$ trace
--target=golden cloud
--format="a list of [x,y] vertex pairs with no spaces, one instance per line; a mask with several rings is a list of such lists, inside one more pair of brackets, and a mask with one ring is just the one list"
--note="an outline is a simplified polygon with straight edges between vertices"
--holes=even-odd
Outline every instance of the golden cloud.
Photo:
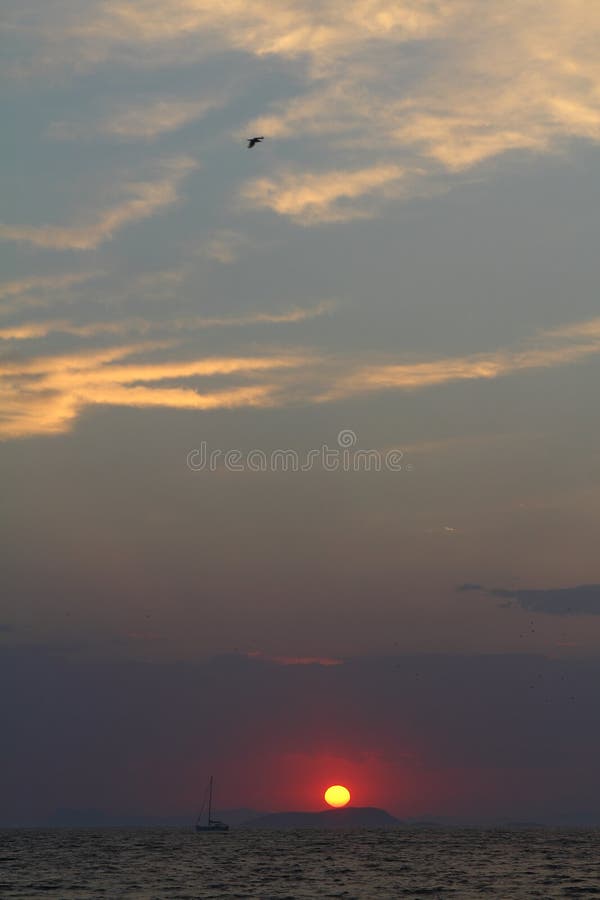
[[[307,92],[277,103],[247,124],[249,131],[283,139],[300,136],[317,148],[372,155],[375,146],[383,167],[389,162],[421,173],[407,187],[421,194],[420,180],[438,179],[441,171],[450,176],[514,150],[545,154],[559,151],[572,139],[600,142],[600,8],[582,0],[553,0],[542,9],[536,0],[463,0],[432,3],[400,3],[390,11],[389,4],[359,3],[340,11],[341,31],[326,47],[305,46],[319,80],[309,81]],[[265,205],[265,193],[271,207],[282,215],[296,216],[293,206],[288,212],[287,183],[265,185],[262,192],[254,190],[257,205]],[[411,63],[403,48],[414,39],[422,40],[418,62]],[[324,173],[313,170],[304,176],[307,192]],[[295,189],[301,195],[303,176],[297,175]],[[332,220],[315,215],[304,223]],[[322,15],[327,22],[332,5]]]
[[[341,4],[339,0],[281,0],[275,5],[265,0],[259,0],[251,5],[241,0],[218,4],[205,0],[116,0],[109,3],[98,0],[90,4],[89,16],[67,15],[63,25],[68,37],[77,43],[77,54],[81,61],[92,65],[117,54],[136,62],[136,47],[153,45],[159,54],[159,61],[166,61],[187,50],[187,56],[194,58],[189,42],[190,35],[196,39],[195,58],[205,53],[209,42],[219,41],[222,46],[234,47],[259,56],[274,54],[290,58],[309,56],[320,66],[325,58],[343,56],[369,39],[397,42],[422,39],[435,34],[464,4],[459,0],[451,4],[442,0],[404,0],[392,8],[387,0],[357,0],[351,6]],[[53,31],[47,20],[38,27],[47,34]]]
[[[342,192],[327,199],[330,166],[251,182],[243,190],[245,199],[306,224],[346,220],[374,214],[374,206],[351,202],[358,197],[383,198],[384,188],[373,183],[358,193],[351,193],[357,171],[418,171],[423,179],[458,173],[513,150],[552,153],[574,138],[600,142],[600,5],[580,0],[464,0],[357,0],[350,4],[337,0],[270,0],[213,2],[204,0],[90,0],[85,4],[21,0],[8,4],[7,25],[23,39],[32,39],[32,67],[66,66],[75,72],[115,62],[151,68],[174,63],[201,63],[209,53],[239,52],[259,58],[275,56],[294,65],[294,76],[305,84],[297,95],[274,104],[246,126],[275,138],[302,136],[329,150],[352,152],[352,158],[341,162],[337,179],[346,181]],[[172,197],[150,199],[142,184],[141,196],[81,229],[2,227],[0,237],[54,247],[96,247],[115,228],[173,201]],[[202,102],[175,97],[121,111],[99,123],[100,131],[126,138],[152,138],[203,114]],[[369,154],[363,166],[355,154]],[[422,192],[417,179],[411,184],[417,194]],[[377,166],[371,162],[376,147]]]
[[274,404],[277,391],[275,386],[261,380],[254,383],[201,391],[192,386],[172,383],[197,378],[238,375],[255,377],[305,364],[307,358],[293,355],[261,357],[214,357],[182,361],[152,362],[131,361],[123,364],[123,360],[168,347],[166,343],[130,345],[54,356],[38,357],[21,360],[5,360],[0,363],[0,395],[2,410],[0,417],[0,436],[6,438],[67,432],[80,412],[94,404],[203,410],[247,406],[268,406]]
[[[425,360],[395,361],[358,364],[351,358],[290,352],[258,356],[231,356],[159,360],[142,358],[159,350],[172,354],[184,352],[180,344],[167,341],[138,344],[0,362],[0,397],[4,411],[0,420],[0,437],[17,437],[68,431],[81,411],[95,404],[201,410],[253,406],[264,407],[287,404],[300,400],[305,403],[331,402],[347,397],[383,390],[415,390],[436,387],[463,380],[489,380],[537,369],[544,369],[580,362],[600,353],[600,323],[596,319],[542,332],[524,346],[492,352]],[[219,377],[243,379],[243,383],[199,391],[196,380]],[[277,381],[265,380],[277,372]]]
[[407,173],[401,166],[389,164],[354,170],[334,170],[318,173],[281,172],[274,178],[259,178],[247,183],[241,195],[246,202],[271,209],[281,215],[286,215],[304,225],[320,222],[335,222],[367,217],[372,215],[367,207],[350,202],[381,193],[392,183],[401,181]]

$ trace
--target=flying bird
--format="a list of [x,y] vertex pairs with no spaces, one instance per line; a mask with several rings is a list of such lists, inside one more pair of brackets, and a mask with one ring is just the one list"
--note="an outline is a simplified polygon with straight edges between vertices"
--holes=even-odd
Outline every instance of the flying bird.
[[255,137],[248,139],[248,149],[252,149],[255,145],[256,144],[264,140],[264,136],[259,136],[261,137]]

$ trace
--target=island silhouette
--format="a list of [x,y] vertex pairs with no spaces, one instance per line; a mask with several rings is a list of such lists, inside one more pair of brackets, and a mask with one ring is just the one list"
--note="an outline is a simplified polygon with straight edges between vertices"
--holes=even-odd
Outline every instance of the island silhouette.
[[[219,810],[218,816],[233,829],[287,829],[310,828],[320,829],[397,828],[408,829],[497,828],[510,831],[549,827],[596,827],[600,825],[600,814],[563,815],[546,821],[518,820],[503,818],[471,818],[437,817],[397,819],[386,811],[375,807],[347,807],[317,811],[291,811],[272,813],[246,808]],[[48,816],[29,822],[27,827],[60,828],[105,828],[109,827],[142,828],[152,827],[189,829],[195,820],[196,814],[193,810],[172,815],[143,813],[132,811],[120,811],[92,808],[57,808]]]
[[315,812],[295,811],[290,811],[266,814],[242,823],[240,827],[252,829],[287,829],[310,828],[325,829],[382,828],[393,828],[402,827],[405,823],[394,817],[385,810],[374,807],[363,807],[346,806],[339,808],[333,808]]

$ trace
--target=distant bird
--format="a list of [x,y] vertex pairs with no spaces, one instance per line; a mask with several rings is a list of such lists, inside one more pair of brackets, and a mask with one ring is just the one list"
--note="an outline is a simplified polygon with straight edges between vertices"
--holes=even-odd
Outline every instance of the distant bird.
[[264,136],[259,136],[261,137],[255,137],[248,139],[248,149],[252,149],[255,145],[256,144],[264,140]]

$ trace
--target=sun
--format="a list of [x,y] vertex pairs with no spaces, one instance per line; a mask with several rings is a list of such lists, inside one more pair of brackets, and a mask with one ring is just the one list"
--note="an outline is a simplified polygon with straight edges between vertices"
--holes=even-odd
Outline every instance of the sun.
[[337,808],[345,806],[349,803],[351,794],[348,789],[341,785],[335,785],[328,787],[324,794],[324,798],[327,804]]

